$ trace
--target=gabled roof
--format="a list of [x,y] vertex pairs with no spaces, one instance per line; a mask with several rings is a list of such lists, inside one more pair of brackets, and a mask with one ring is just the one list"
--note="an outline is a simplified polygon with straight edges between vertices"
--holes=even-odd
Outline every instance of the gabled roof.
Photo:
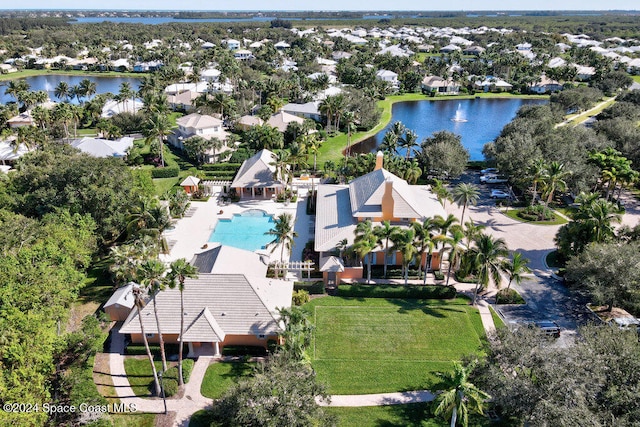
[[196,177],[192,176],[187,176],[180,184],[180,186],[188,186],[192,187],[196,186],[200,183],[200,179]]
[[135,299],[132,290],[139,285],[132,282],[130,282],[126,285],[121,287],[116,290],[105,304],[104,307],[109,307],[115,305],[117,305],[128,308],[133,308],[135,303]]
[[281,187],[282,183],[275,179],[274,175],[276,170],[275,166],[270,164],[275,158],[275,154],[269,150],[263,149],[250,158],[244,161],[230,186],[234,188],[259,188],[272,187],[276,186]]
[[315,250],[319,252],[333,250],[341,240],[347,239],[348,243],[353,243],[355,230],[357,221],[352,215],[349,195],[349,187],[345,185],[318,185],[317,206],[315,230]]
[[196,319],[185,331],[184,335],[179,340],[186,342],[221,342],[225,340],[226,335],[207,307],[205,307]]
[[0,141],[0,160],[5,160],[10,161],[15,160],[21,157],[25,154],[30,151],[24,143],[20,143],[16,148],[11,142],[7,141]]
[[304,124],[304,119],[294,115],[281,111],[272,115],[266,123],[282,132],[286,131],[286,130],[290,122],[296,122],[300,124]]
[[268,257],[258,254],[254,252],[228,246],[219,245],[215,247],[194,255],[191,264],[195,267],[202,273],[225,274],[232,274],[241,271],[248,276],[265,277],[267,272]]
[[343,272],[345,268],[344,264],[341,258],[333,256],[325,257],[320,259],[319,271],[326,272],[324,271],[331,272]]
[[110,157],[125,157],[129,148],[132,147],[134,139],[131,137],[124,137],[118,140],[110,140],[86,137],[81,139],[72,141],[70,145],[93,157],[105,158]]
[[200,113],[193,113],[186,116],[182,117],[177,120],[177,124],[185,128],[204,129],[222,126],[223,121],[212,116],[199,114]]
[[[195,341],[215,342],[227,335],[276,335],[279,330],[277,308],[290,307],[293,282],[264,278],[248,277],[242,274],[208,274],[200,273],[197,279],[186,279],[182,296],[184,301],[185,341],[190,337]],[[159,292],[156,296],[156,304],[163,334],[179,334],[181,317],[180,289],[174,288]],[[155,319],[153,304],[149,303],[140,311],[146,334],[158,333]],[[127,318],[121,330],[122,333],[141,333],[137,312]]]

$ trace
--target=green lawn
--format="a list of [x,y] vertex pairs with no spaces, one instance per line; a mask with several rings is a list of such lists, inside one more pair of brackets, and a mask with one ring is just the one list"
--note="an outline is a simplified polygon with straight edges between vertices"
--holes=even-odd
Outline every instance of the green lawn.
[[640,75],[634,75],[636,76],[631,76],[635,82],[636,82],[640,83]]
[[206,371],[201,388],[201,394],[206,397],[214,399],[220,398],[224,392],[241,378],[251,375],[256,364],[248,362],[222,362],[211,364]]
[[529,221],[522,218],[518,216],[519,208],[511,208],[507,211],[503,211],[504,214],[510,218],[520,222],[522,222],[534,225],[561,225],[567,223],[567,220],[559,216],[555,212],[554,215],[555,219],[550,221]]
[[452,361],[459,360],[463,355],[481,352],[485,336],[478,311],[468,305],[468,300],[461,298],[453,300],[403,300],[399,299],[327,297],[315,300],[306,305],[311,312],[316,326],[311,350],[312,362],[320,380],[328,383],[330,394],[359,394],[421,389],[436,389],[438,381],[434,372],[450,370]]
[[491,313],[492,319],[497,330],[498,329],[504,329],[506,326],[504,322],[500,316],[496,313],[492,306],[489,307]]
[[[147,357],[141,358],[135,358],[129,357],[124,360],[125,370],[131,387],[135,395],[139,397],[151,397],[150,389],[149,386],[153,380],[153,376],[149,362]],[[162,361],[155,361],[156,368],[158,372],[162,371]]]
[[34,76],[47,75],[64,75],[81,76],[118,77],[128,77],[141,78],[146,74],[142,73],[122,72],[108,71],[110,72],[97,72],[74,70],[41,70],[27,69],[15,73],[5,74],[0,74],[0,81],[12,80]]

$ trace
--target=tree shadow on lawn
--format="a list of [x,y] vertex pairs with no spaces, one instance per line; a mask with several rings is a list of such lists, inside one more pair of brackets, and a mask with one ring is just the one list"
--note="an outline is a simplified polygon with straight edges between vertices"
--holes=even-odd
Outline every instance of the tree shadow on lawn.
[[400,314],[406,314],[420,309],[426,315],[438,318],[447,318],[445,312],[465,313],[465,306],[430,305],[425,303],[425,300],[413,300],[410,302],[400,299],[387,299],[387,301],[399,307],[397,311]]
[[[378,427],[405,427],[414,426],[418,427],[423,425],[423,421],[432,418],[431,402],[424,402],[422,403],[418,403],[395,405],[391,405],[388,407],[390,412],[395,420],[392,421],[388,420],[377,419],[375,425]],[[442,425],[447,425],[443,423]]]

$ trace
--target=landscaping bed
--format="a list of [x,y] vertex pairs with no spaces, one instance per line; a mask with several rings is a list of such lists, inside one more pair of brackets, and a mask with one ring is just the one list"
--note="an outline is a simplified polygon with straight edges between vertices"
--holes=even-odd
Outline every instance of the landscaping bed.
[[513,289],[501,289],[496,295],[496,304],[525,304],[526,302],[518,292]]

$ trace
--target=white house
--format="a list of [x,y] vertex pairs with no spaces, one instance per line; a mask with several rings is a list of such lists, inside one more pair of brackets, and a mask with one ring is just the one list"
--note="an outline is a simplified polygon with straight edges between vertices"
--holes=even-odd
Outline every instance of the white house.
[[233,39],[227,39],[226,42],[227,49],[232,50],[236,50],[240,48],[240,41]]
[[226,141],[229,134],[223,128],[223,120],[208,115],[204,115],[197,113],[192,113],[177,120],[178,129],[169,137],[168,142],[179,149],[184,149],[184,141],[191,137],[198,136],[208,140],[216,138],[223,142],[223,147],[219,148],[215,150],[209,149],[207,162],[215,162],[225,153],[236,148],[226,145]]
[[398,74],[392,71],[388,70],[378,70],[376,73],[376,79],[389,83],[389,84],[393,89],[397,89],[399,87]]
[[422,91],[426,93],[442,95],[453,95],[458,94],[460,88],[459,84],[450,79],[444,79],[438,76],[426,76],[423,80],[421,84]]
[[133,146],[134,138],[130,137],[124,137],[118,140],[109,140],[98,138],[85,137],[85,138],[75,140],[71,142],[71,146],[78,149],[82,152],[94,157],[103,158],[113,157],[122,158],[126,156],[129,149]]

